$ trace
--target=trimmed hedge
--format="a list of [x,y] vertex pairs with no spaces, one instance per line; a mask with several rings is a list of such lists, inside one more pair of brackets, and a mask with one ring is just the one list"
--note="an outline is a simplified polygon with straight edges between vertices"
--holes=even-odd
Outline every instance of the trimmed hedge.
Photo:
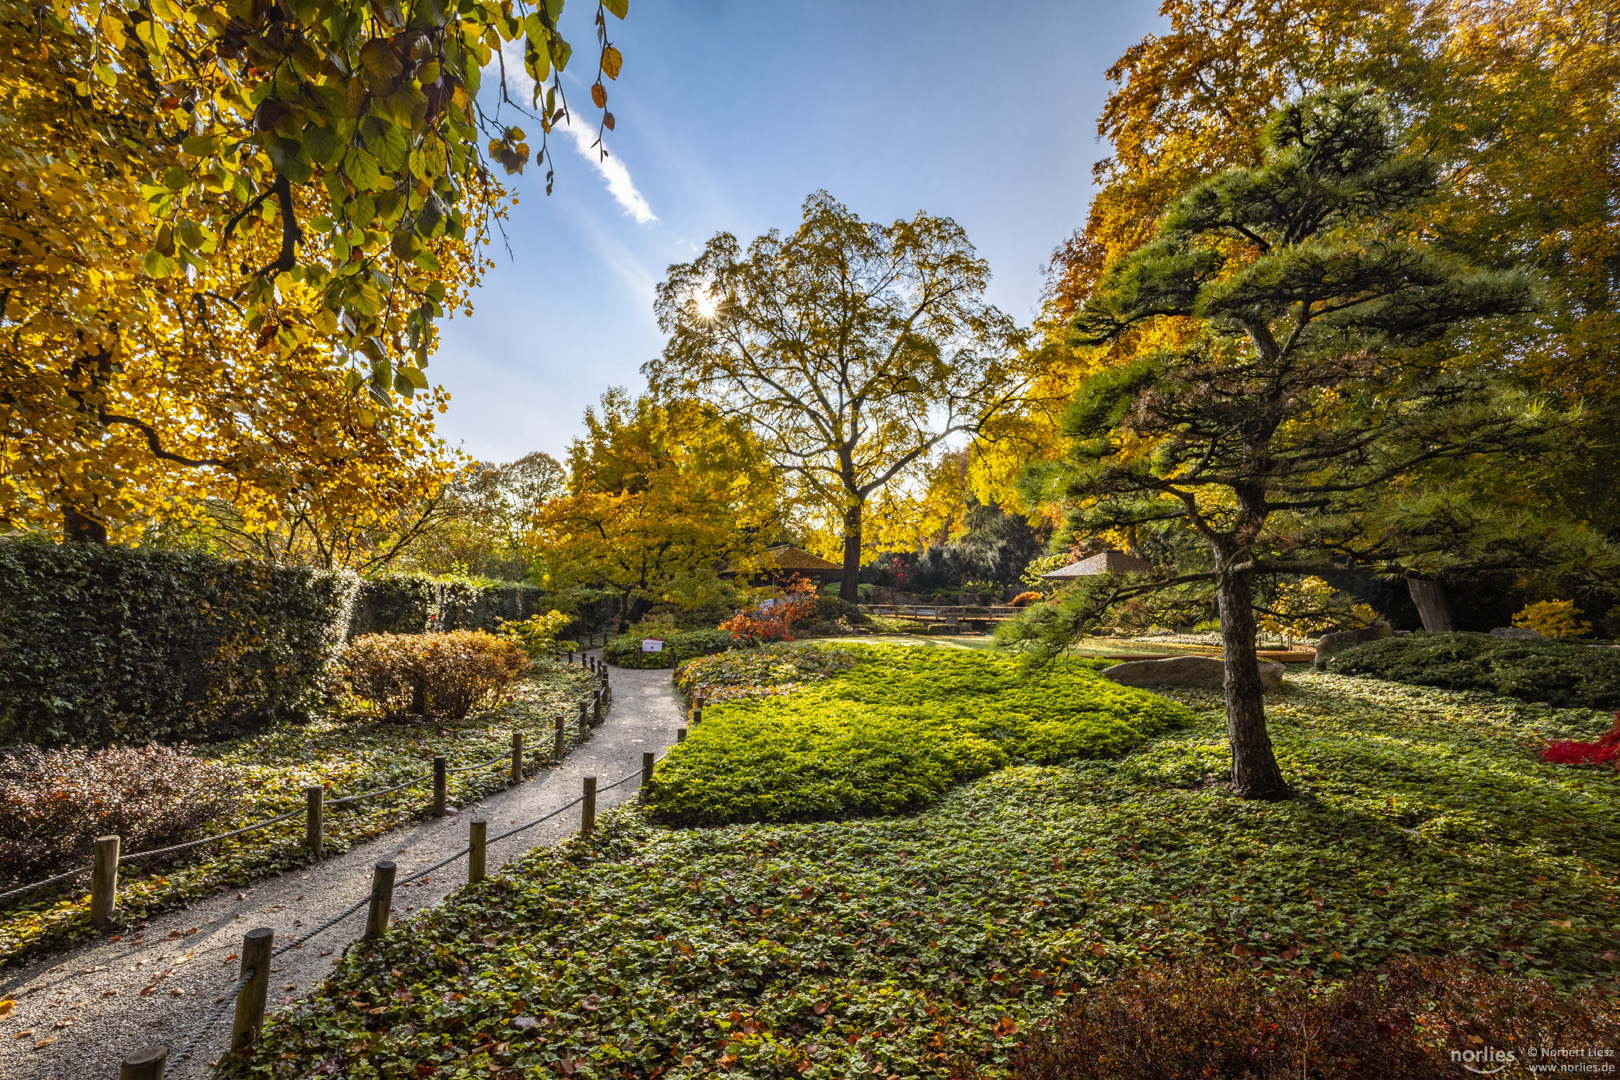
[[1368,676],[1396,682],[1458,690],[1476,690],[1561,707],[1620,709],[1620,649],[1600,648],[1560,641],[1499,640],[1482,633],[1414,633],[1360,645],[1333,656],[1327,663],[1327,670],[1336,674]]
[[439,578],[424,574],[395,574],[363,582],[354,603],[347,632],[350,638],[373,633],[415,634],[463,629],[494,632],[502,621],[520,621],[545,612],[546,593],[534,585],[506,582],[491,582],[459,577]]
[[[1032,675],[1015,657],[966,650],[860,645],[827,650],[853,666],[827,665],[823,676],[785,694],[718,701],[705,706],[704,722],[670,752],[642,794],[656,822],[687,825],[825,820],[913,811],[935,802],[955,783],[983,775],[1020,760],[1043,763],[1113,757],[1192,720],[1189,710],[1156,694],[1117,685],[1101,677],[1094,662],[1065,658]],[[709,696],[709,687],[739,681],[757,686],[761,673],[705,660],[682,671],[681,683]]]
[[221,560],[201,554],[89,545],[59,545],[29,541],[0,541],[0,745],[82,746],[216,738],[247,732],[277,719],[303,715],[324,693],[329,660],[342,642],[359,581],[353,575]]
[[641,643],[643,639],[642,635],[621,634],[610,640],[603,651],[608,662],[621,667],[640,669],[655,669],[670,668],[693,658],[721,653],[739,646],[728,631],[711,629],[703,630],[667,632],[662,638],[664,645],[662,652],[641,652]]

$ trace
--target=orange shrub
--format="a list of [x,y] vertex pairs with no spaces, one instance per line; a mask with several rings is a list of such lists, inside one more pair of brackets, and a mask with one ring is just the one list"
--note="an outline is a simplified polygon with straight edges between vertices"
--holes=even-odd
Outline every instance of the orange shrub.
[[1034,591],[1026,591],[1017,595],[1009,602],[1010,606],[1019,607],[1042,601],[1044,598],[1041,593]]
[[342,660],[347,687],[358,697],[374,703],[386,719],[404,719],[411,714],[461,719],[477,706],[494,704],[515,679],[528,670],[529,658],[517,643],[480,631],[459,630],[446,633],[365,635],[355,638],[346,649]]

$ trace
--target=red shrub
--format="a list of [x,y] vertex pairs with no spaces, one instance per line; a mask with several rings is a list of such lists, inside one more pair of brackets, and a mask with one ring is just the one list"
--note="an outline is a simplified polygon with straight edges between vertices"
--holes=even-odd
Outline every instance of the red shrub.
[[229,813],[237,804],[238,784],[228,768],[190,756],[185,747],[171,748],[153,744],[141,748],[109,749],[95,752],[73,749],[46,751],[27,746],[0,757],[0,806],[6,807],[6,826],[0,833],[0,883],[44,876],[88,861],[96,836],[119,835],[122,853],[129,854],[177,842],[200,826]]
[[1531,1050],[1612,1046],[1620,1016],[1614,1001],[1592,993],[1564,996],[1542,981],[1514,979],[1463,960],[1429,961],[1402,959],[1328,989],[1298,976],[1274,976],[1250,967],[1210,960],[1146,968],[1111,979],[1074,1002],[1065,1014],[1018,1052],[1013,1066],[1016,1080],[1162,1080],[1209,1077],[1230,1080],[1455,1080],[1468,1062],[1487,1070],[1509,1053],[1520,1063],[1537,1061]]
[[1559,741],[1551,743],[1541,751],[1541,756],[1548,762],[1562,764],[1598,764],[1615,762],[1620,752],[1620,712],[1617,712],[1613,729],[1595,742]]

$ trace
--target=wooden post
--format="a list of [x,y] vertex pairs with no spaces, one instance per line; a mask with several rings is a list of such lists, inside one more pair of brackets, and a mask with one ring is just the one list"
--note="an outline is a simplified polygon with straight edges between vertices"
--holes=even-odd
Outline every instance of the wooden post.
[[677,743],[685,742],[689,730],[685,727],[678,727],[676,733]]
[[273,932],[271,928],[260,927],[249,931],[244,935],[241,951],[239,975],[249,979],[238,994],[230,1049],[239,1052],[252,1045],[258,1038],[265,1014],[267,993],[269,988]]
[[375,863],[373,885],[367,922],[363,938],[369,940],[379,938],[387,931],[392,902],[392,895],[397,865],[391,860],[381,860]]
[[560,763],[566,753],[565,730],[567,716],[566,712],[560,712],[557,717],[556,723],[554,749],[554,761]]
[[567,664],[572,666],[574,662],[574,650],[567,650]]
[[600,725],[603,719],[603,707],[604,695],[602,691],[598,690],[593,696],[592,706],[593,712],[593,724]]
[[588,737],[589,729],[589,708],[587,704],[582,701],[579,707],[578,723],[580,735],[582,741]]
[[582,808],[582,814],[580,836],[588,838],[594,830],[597,777],[591,776],[583,777],[583,790],[584,800]]
[[111,926],[116,903],[117,876],[120,842],[119,836],[105,836],[94,839],[91,890],[91,914],[93,925],[103,931]]
[[324,790],[321,785],[310,785],[305,788],[306,800],[306,844],[314,859],[319,860],[323,858],[323,797]]
[[656,757],[654,752],[643,752],[642,759],[641,785],[645,786],[651,783]]
[[522,784],[524,777],[523,768],[524,746],[524,737],[522,732],[513,732],[511,738],[511,760],[510,781],[512,785]]
[[119,1080],[162,1080],[166,1065],[169,1047],[159,1042],[147,1046],[124,1059],[120,1066]]
[[432,817],[441,818],[446,815],[447,790],[447,765],[445,756],[436,756],[433,760],[433,790]]
[[469,855],[468,876],[469,884],[474,884],[484,880],[486,873],[486,852],[487,820],[483,818],[476,818],[469,821],[470,851]]
[[692,725],[695,726],[702,721],[703,709],[701,703],[694,709],[691,721]]

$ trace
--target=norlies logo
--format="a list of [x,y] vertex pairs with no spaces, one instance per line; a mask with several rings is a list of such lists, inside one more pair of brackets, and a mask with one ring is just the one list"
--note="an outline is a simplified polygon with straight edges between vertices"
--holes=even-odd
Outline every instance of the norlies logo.
[[1506,1051],[1487,1046],[1479,1049],[1451,1050],[1451,1060],[1472,1072],[1487,1075],[1499,1073],[1518,1060],[1513,1051]]

